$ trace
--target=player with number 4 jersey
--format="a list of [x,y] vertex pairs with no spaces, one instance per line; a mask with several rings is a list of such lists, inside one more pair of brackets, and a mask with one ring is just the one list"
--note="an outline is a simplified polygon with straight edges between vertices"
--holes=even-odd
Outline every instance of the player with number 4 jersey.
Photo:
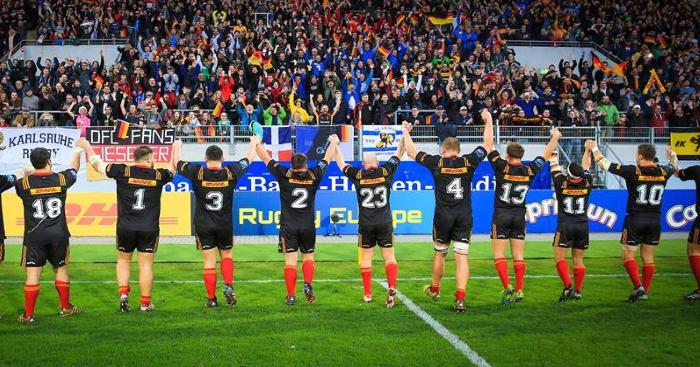
[[206,148],[204,165],[180,160],[182,143],[178,141],[173,147],[173,161],[177,162],[177,173],[185,177],[191,181],[196,201],[193,225],[196,238],[197,248],[202,253],[204,266],[203,273],[203,279],[207,295],[206,307],[219,307],[216,295],[217,272],[215,267],[217,262],[217,253],[221,257],[220,269],[224,281],[223,294],[229,307],[234,307],[237,301],[233,284],[234,272],[234,261],[232,256],[233,240],[233,219],[232,210],[234,193],[238,180],[244,175],[255,155],[255,148],[260,139],[256,134],[251,139],[246,157],[237,162],[230,164],[223,164],[223,150],[215,144]]
[[35,148],[30,153],[30,160],[35,172],[15,182],[15,191],[24,204],[24,235],[21,265],[26,268],[26,279],[24,287],[25,301],[25,309],[18,319],[21,323],[30,324],[35,322],[34,311],[40,288],[40,276],[47,261],[52,265],[55,273],[55,286],[61,303],[59,316],[68,317],[81,313],[81,309],[70,304],[70,286],[67,268],[69,257],[69,232],[66,219],[65,205],[68,189],[75,183],[80,163],[80,155],[83,150],[80,146],[85,142],[81,139],[71,158],[68,169],[57,173],[52,171],[52,153],[45,148]]
[[397,303],[396,286],[398,272],[398,267],[394,253],[393,223],[390,202],[391,187],[394,175],[404,152],[404,147],[401,143],[396,155],[380,166],[376,155],[370,153],[364,155],[362,163],[363,168],[359,169],[347,164],[344,159],[339,149],[336,153],[336,161],[340,169],[352,182],[356,191],[359,210],[358,246],[360,247],[360,267],[364,293],[364,302],[372,302],[372,260],[374,256],[374,247],[379,246],[384,259],[388,290],[385,306],[392,309]]
[[[524,148],[519,143],[511,143],[507,146],[505,159],[501,158],[496,148],[491,148],[488,156],[494,171],[496,186],[491,235],[495,266],[504,289],[501,303],[505,305],[511,302],[520,302],[524,296],[524,279],[526,266],[524,258],[525,234],[525,203],[526,195],[534,178],[557,147],[557,142],[561,135],[557,128],[553,128],[551,132],[551,138],[542,155],[537,157],[527,164],[523,164],[521,160],[524,155]],[[504,255],[508,241],[510,245],[515,275],[515,289],[510,283],[507,260]]]
[[328,168],[329,161],[334,155],[340,139],[335,135],[331,135],[323,160],[319,161],[314,168],[309,169],[307,156],[300,153],[293,155],[291,161],[291,169],[284,166],[271,158],[269,153],[262,144],[258,144],[256,150],[258,155],[278,182],[280,195],[281,209],[279,240],[278,250],[284,254],[285,260],[284,276],[287,292],[285,303],[290,306],[296,304],[297,251],[301,252],[303,257],[302,268],[304,283],[303,290],[307,303],[315,303],[315,294],[312,287],[312,283],[315,270],[314,256],[316,237],[316,213],[314,208],[315,196],[321,181]]
[[[621,177],[625,180],[628,192],[627,209],[621,241],[623,248],[623,259],[625,268],[633,284],[634,288],[627,301],[631,303],[641,300],[647,300],[649,290],[655,271],[654,257],[656,248],[660,240],[660,213],[663,195],[667,181],[678,169],[677,155],[669,148],[667,151],[669,160],[668,165],[659,165],[656,156],[656,148],[650,144],[641,144],[637,147],[636,158],[636,165],[612,164],[599,150],[595,141],[589,139],[585,144],[593,153],[594,159],[599,167],[613,174]],[[636,257],[636,251],[641,246],[641,257],[643,264],[641,281],[639,275]]]
[[139,275],[139,282],[141,294],[140,310],[144,312],[152,311],[155,307],[151,301],[151,294],[153,282],[153,262],[159,240],[159,221],[163,186],[173,179],[174,162],[170,161],[170,169],[154,169],[153,149],[147,146],[138,147],[133,153],[134,165],[106,163],[95,153],[90,145],[86,143],[88,160],[95,170],[115,180],[117,185],[117,200],[118,216],[116,230],[116,238],[118,258],[116,268],[120,309],[123,313],[131,310],[128,300],[130,289],[129,281],[131,260],[134,250],[138,251]]
[[[554,250],[556,268],[564,286],[558,302],[565,302],[570,299],[581,300],[581,292],[586,270],[583,260],[585,251],[589,245],[589,228],[587,211],[593,180],[589,170],[591,163],[591,151],[587,148],[583,155],[581,164],[572,161],[566,168],[566,173],[563,173],[556,154],[552,155],[549,160],[557,202],[558,222],[557,228],[552,245]],[[572,249],[573,269],[575,287],[572,287],[568,264],[566,257],[569,249]]]
[[404,125],[403,140],[408,155],[431,171],[435,184],[435,209],[433,221],[433,242],[435,251],[432,269],[432,284],[425,287],[425,293],[434,300],[440,300],[440,283],[444,273],[445,259],[451,243],[454,243],[454,251],[456,267],[456,286],[454,311],[465,312],[465,298],[469,272],[468,255],[473,222],[471,200],[471,186],[474,172],[493,144],[493,124],[491,114],[485,109],[480,113],[484,124],[483,145],[476,148],[470,154],[460,155],[460,142],[455,138],[449,137],[444,140],[440,157],[422,152],[417,152],[410,135],[411,127],[408,123]]

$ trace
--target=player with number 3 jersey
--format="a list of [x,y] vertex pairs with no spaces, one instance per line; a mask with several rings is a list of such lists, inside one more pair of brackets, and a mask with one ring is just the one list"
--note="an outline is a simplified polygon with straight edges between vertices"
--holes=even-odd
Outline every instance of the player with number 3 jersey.
[[[649,290],[655,271],[654,257],[656,248],[660,240],[660,212],[663,195],[667,181],[678,169],[677,155],[668,148],[669,165],[661,165],[657,163],[655,146],[648,144],[641,144],[637,147],[636,158],[636,165],[630,165],[612,164],[599,150],[595,141],[590,140],[585,143],[593,153],[594,158],[599,167],[613,174],[621,177],[625,180],[628,192],[627,209],[621,241],[623,248],[623,259],[625,268],[633,284],[634,288],[627,301],[631,303],[641,300],[647,300]],[[641,281],[639,275],[636,253],[641,246],[641,259],[643,263]]]
[[483,145],[476,148],[470,154],[460,155],[460,142],[455,138],[447,137],[442,144],[442,151],[440,156],[417,152],[410,135],[411,125],[404,125],[403,139],[408,155],[431,171],[435,184],[435,212],[433,220],[433,242],[435,251],[432,269],[432,284],[425,287],[425,293],[435,301],[440,300],[440,283],[444,273],[445,259],[451,243],[454,243],[454,251],[456,267],[456,286],[454,310],[458,312],[464,312],[466,290],[469,274],[468,254],[473,223],[471,200],[471,185],[475,170],[486,156],[488,151],[493,144],[493,126],[491,114],[485,109],[480,113],[484,124]]
[[95,170],[115,180],[117,185],[117,199],[118,217],[116,229],[116,238],[118,258],[116,268],[120,309],[123,313],[131,310],[128,300],[130,289],[129,281],[131,260],[134,250],[138,250],[139,276],[139,282],[141,294],[140,303],[140,311],[147,312],[155,309],[151,299],[151,294],[153,282],[153,262],[159,240],[159,223],[161,204],[161,196],[164,185],[172,180],[173,162],[170,162],[170,169],[154,169],[153,150],[147,146],[141,146],[133,152],[134,161],[133,165],[111,163],[106,165],[99,156],[95,154],[91,146],[86,143],[86,149],[89,162]]
[[291,169],[284,166],[271,158],[269,153],[262,144],[258,144],[256,150],[258,155],[267,166],[269,171],[276,179],[279,185],[281,212],[278,249],[285,257],[284,275],[287,292],[285,303],[291,306],[296,304],[297,251],[301,252],[303,257],[302,268],[304,283],[303,291],[308,303],[315,303],[315,294],[312,287],[312,283],[315,270],[314,256],[316,237],[316,213],[314,208],[315,196],[321,181],[328,168],[329,161],[334,155],[340,139],[335,135],[331,135],[323,160],[319,161],[314,168],[309,169],[307,156],[300,153],[293,155],[291,161]]
[[[491,235],[495,266],[504,289],[501,303],[505,305],[511,302],[520,302],[524,296],[524,279],[526,266],[524,258],[525,234],[525,199],[531,183],[550,155],[555,151],[558,139],[561,135],[557,128],[551,130],[551,138],[542,155],[537,157],[527,164],[523,164],[521,160],[524,155],[524,148],[519,143],[511,143],[507,146],[505,159],[501,158],[496,148],[491,148],[488,156],[494,171],[496,186]],[[511,285],[505,252],[508,241],[510,245],[515,277],[515,288]]]

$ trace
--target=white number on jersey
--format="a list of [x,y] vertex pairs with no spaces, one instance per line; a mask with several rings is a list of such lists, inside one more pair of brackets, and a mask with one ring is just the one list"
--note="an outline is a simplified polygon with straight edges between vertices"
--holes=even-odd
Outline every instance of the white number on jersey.
[[58,198],[50,198],[45,201],[41,199],[37,199],[31,204],[35,210],[33,217],[37,219],[44,219],[48,217],[52,219],[57,217],[61,214],[62,204],[61,200]]
[[574,208],[574,197],[566,197],[563,201],[564,209],[564,213],[572,215],[579,215],[585,212],[584,204],[585,206],[585,199],[582,197],[576,198],[575,203],[576,208]]
[[464,190],[461,184],[461,179],[459,178],[455,178],[447,185],[446,189],[447,193],[448,193],[453,195],[455,199],[462,199],[464,195]]
[[212,211],[218,211],[222,209],[223,205],[223,194],[220,192],[216,191],[212,191],[207,193],[205,197],[206,197],[207,200],[211,200],[211,203],[207,203],[205,206],[207,210]]
[[297,188],[292,191],[292,196],[296,198],[298,198],[292,202],[291,207],[291,208],[296,209],[303,209],[307,207],[307,203],[306,202],[308,198],[308,193],[307,189],[301,188]]
[[[388,202],[387,197],[387,188],[383,186],[379,186],[374,189],[370,188],[362,188],[360,191],[360,195],[364,198],[361,203],[362,207],[370,209],[378,208],[382,208],[386,206]],[[375,201],[375,197],[377,198]]]
[[[502,201],[510,204],[519,205],[524,203],[525,199],[529,186],[525,185],[516,185],[514,186],[510,183],[504,183],[503,186],[503,190],[502,195],[498,197]],[[518,194],[518,196],[510,198],[511,190],[514,193]]]
[[642,205],[660,205],[664,189],[664,185],[653,185],[649,187],[648,185],[641,185],[637,187],[638,196],[636,202],[636,203]]
[[137,210],[141,210],[145,209],[144,203],[145,189],[141,188],[135,190],[134,195],[136,199],[136,201],[134,205],[132,205],[132,209]]

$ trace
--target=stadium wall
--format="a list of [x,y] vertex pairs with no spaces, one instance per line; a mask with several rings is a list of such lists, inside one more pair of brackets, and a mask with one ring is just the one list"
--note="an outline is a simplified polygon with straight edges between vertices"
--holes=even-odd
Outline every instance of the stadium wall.
[[[517,61],[523,66],[529,68],[535,68],[539,69],[546,68],[550,65],[558,66],[559,60],[563,59],[568,61],[575,60],[578,62],[581,56],[584,52],[584,59],[591,62],[591,52],[596,52],[596,54],[603,62],[607,61],[609,65],[616,65],[615,61],[609,59],[604,55],[590,47],[561,47],[539,46],[513,46],[509,45],[509,49],[515,50]],[[574,72],[577,73],[576,69]]]
[[55,56],[59,61],[63,61],[66,57],[76,61],[81,59],[90,60],[95,60],[99,61],[100,50],[104,52],[105,67],[109,67],[116,63],[119,56],[118,45],[81,45],[77,46],[67,45],[25,45],[12,55],[11,54],[10,59],[37,60],[38,56],[42,58],[42,62],[47,59],[53,59]]

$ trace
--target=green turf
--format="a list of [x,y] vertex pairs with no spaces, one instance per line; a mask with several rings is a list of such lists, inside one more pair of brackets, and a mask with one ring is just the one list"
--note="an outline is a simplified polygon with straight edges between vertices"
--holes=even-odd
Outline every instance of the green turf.
[[[375,303],[363,304],[354,245],[319,245],[317,279],[359,279],[355,282],[316,282],[318,303],[310,306],[301,302],[291,309],[282,303],[281,258],[273,246],[240,245],[236,249],[239,305],[234,309],[207,310],[203,307],[204,293],[203,284],[168,282],[181,280],[200,281],[202,269],[192,245],[161,245],[155,270],[157,282],[152,298],[158,309],[152,314],[120,314],[116,309],[116,283],[97,284],[90,281],[114,281],[114,252],[111,246],[74,245],[72,249],[72,301],[86,310],[83,315],[65,320],[56,317],[57,298],[47,268],[37,309],[37,325],[21,326],[14,319],[23,307],[22,270],[17,264],[19,246],[8,246],[8,261],[0,267],[0,312],[6,316],[0,323],[0,366],[90,366],[231,365],[290,366],[469,366],[468,360],[403,304],[392,310],[382,308],[383,288],[375,283]],[[591,248],[583,300],[577,303],[557,304],[560,286],[547,243],[528,243],[528,274],[547,278],[528,278],[525,302],[507,307],[498,305],[500,282],[493,278],[495,274],[486,242],[472,245],[471,280],[468,289],[468,313],[455,315],[451,310],[453,280],[444,281],[443,301],[434,302],[421,293],[426,282],[406,278],[430,276],[431,244],[402,244],[396,247],[400,268],[400,290],[494,366],[688,366],[696,358],[695,347],[700,337],[700,304],[684,304],[679,297],[694,286],[685,255],[683,241],[668,240],[659,248],[658,273],[649,302],[631,305],[623,302],[631,288],[626,277],[595,277],[624,273],[618,257],[620,248],[611,241],[596,241]],[[375,279],[381,280],[384,272],[380,262],[374,268]],[[447,263],[447,275],[453,274],[453,262]],[[254,283],[250,280],[277,280],[273,283]],[[138,297],[138,285],[133,285],[134,302]]]

